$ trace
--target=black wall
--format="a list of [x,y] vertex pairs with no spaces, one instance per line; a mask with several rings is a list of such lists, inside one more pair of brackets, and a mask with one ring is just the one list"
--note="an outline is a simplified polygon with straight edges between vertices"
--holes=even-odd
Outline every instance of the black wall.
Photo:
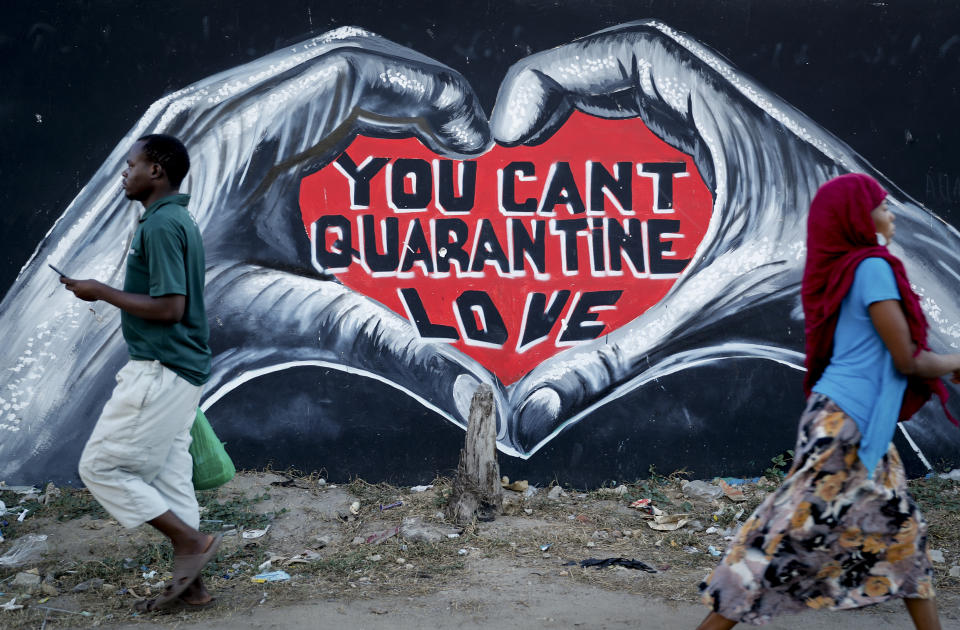
[[[0,209],[0,292],[6,291],[45,233],[130,127],[156,99],[197,80],[339,26],[358,25],[456,68],[470,80],[488,114],[505,71],[518,59],[603,28],[636,19],[656,18],[708,45],[844,141],[911,196],[955,226],[960,225],[960,128],[955,119],[960,108],[960,10],[954,3],[925,0],[906,2],[833,2],[805,0],[704,1],[436,2],[402,3],[364,0],[341,4],[287,0],[270,1],[146,2],[102,0],[95,2],[14,2],[5,4],[0,25]],[[760,404],[800,407],[795,376],[783,376],[783,387]],[[789,430],[773,427],[772,449],[790,445]],[[559,442],[542,452],[540,469],[548,473],[551,448],[568,450]],[[745,437],[719,431],[714,439],[746,444]],[[580,443],[580,428],[560,439]],[[655,447],[655,443],[625,447],[635,453]],[[759,457],[756,469],[765,468],[766,458]],[[666,467],[678,454],[663,457]],[[613,443],[600,452],[617,451]]]

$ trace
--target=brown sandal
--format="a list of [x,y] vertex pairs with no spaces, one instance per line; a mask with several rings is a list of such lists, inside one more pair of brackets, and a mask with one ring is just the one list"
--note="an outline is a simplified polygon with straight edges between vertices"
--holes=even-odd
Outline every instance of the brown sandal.
[[147,600],[140,600],[133,605],[138,612],[151,612],[165,608],[175,603],[179,597],[200,574],[204,566],[214,558],[222,541],[222,534],[217,534],[204,552],[196,554],[174,555],[174,566],[173,579],[167,584],[163,593],[156,598]]

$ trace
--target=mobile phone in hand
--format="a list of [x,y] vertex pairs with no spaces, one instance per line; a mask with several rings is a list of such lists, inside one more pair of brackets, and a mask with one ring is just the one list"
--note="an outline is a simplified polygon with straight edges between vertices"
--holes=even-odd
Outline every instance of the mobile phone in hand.
[[47,265],[61,276],[64,277],[69,277],[69,276],[53,265],[49,263]]

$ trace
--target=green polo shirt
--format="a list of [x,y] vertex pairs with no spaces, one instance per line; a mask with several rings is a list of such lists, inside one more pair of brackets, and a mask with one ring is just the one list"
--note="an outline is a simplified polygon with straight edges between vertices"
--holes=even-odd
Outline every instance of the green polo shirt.
[[128,346],[131,358],[138,360],[157,360],[191,383],[202,386],[210,374],[211,354],[208,344],[209,330],[204,301],[205,259],[202,239],[198,226],[186,207],[191,196],[184,194],[177,194],[160,199],[147,208],[140,220],[128,253],[124,291],[158,297],[168,295],[182,295],[186,298],[183,318],[174,325],[149,321],[121,311],[122,332]]

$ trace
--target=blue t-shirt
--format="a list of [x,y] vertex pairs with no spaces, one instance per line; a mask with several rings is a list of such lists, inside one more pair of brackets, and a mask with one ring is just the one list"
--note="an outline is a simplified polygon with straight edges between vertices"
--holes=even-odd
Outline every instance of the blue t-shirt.
[[867,307],[874,302],[901,299],[893,270],[884,258],[872,257],[865,259],[858,265],[852,285],[841,304],[834,338],[833,353],[829,364],[813,390],[829,397],[858,424],[862,437],[858,455],[872,476],[875,466],[887,451],[895,429],[908,379],[895,368],[892,357],[872,323]]

